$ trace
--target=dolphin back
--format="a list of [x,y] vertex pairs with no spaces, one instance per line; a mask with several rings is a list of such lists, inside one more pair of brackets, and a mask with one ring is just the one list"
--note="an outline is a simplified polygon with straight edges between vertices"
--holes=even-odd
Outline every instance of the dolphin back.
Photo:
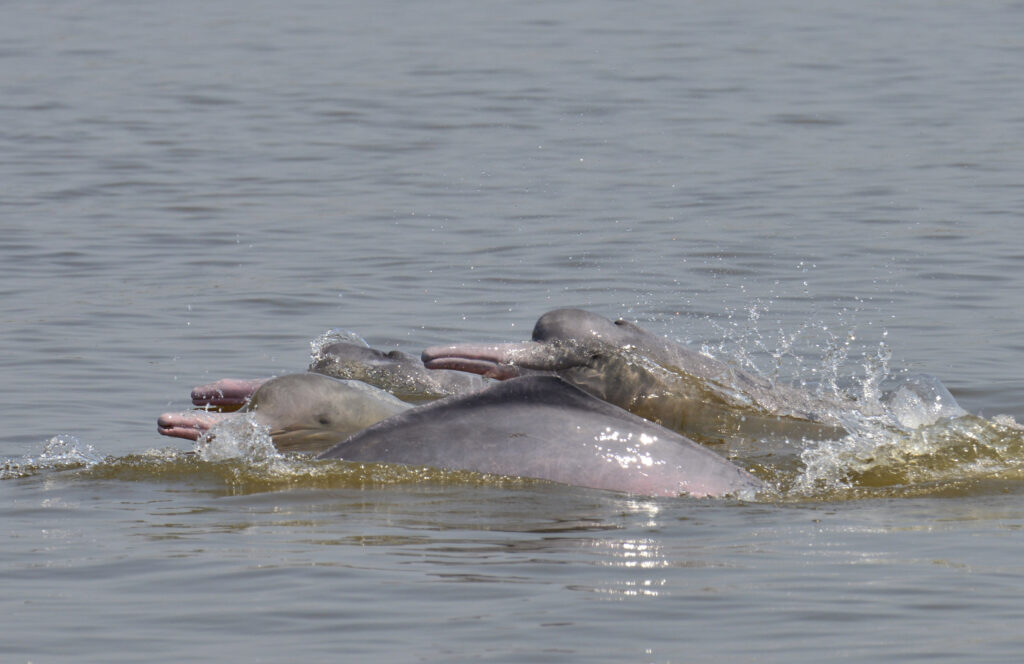
[[711,496],[750,494],[762,487],[760,481],[715,453],[678,434],[593,397],[553,376],[529,376],[499,383],[475,394],[450,398],[401,413],[352,436],[322,454],[319,458],[426,466],[550,480],[573,485],[651,495],[676,495]]

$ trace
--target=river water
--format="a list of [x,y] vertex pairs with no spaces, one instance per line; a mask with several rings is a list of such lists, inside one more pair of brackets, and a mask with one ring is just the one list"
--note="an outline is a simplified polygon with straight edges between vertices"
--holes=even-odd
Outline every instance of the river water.
[[[1021,3],[581,2],[133,2],[7,2],[0,31],[0,496],[1,659],[6,662],[374,661],[379,662],[622,662],[1017,661],[1024,644],[1024,445],[1011,423],[1024,421],[1024,233],[1024,7]],[[793,441],[781,476],[760,456],[755,470],[782,488],[756,501],[645,498],[526,480],[437,471],[252,458],[199,462],[189,443],[156,435],[156,415],[187,407],[190,386],[226,376],[255,377],[303,370],[312,340],[330,327],[355,331],[376,347],[414,352],[440,342],[524,340],[541,312],[567,305],[621,317],[769,377],[856,392],[887,375],[936,374],[973,416],[898,440]]]

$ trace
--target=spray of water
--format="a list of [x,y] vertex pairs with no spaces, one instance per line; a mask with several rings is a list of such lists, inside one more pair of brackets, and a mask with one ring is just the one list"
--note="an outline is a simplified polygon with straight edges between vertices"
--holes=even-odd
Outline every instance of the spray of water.
[[336,343],[349,343],[369,347],[369,343],[363,338],[355,332],[338,328],[333,328],[326,331],[314,339],[310,343],[310,350],[311,362],[315,362],[323,358],[324,349]]
[[77,437],[67,434],[52,436],[44,445],[42,452],[36,456],[28,456],[21,459],[7,459],[0,462],[0,480],[31,476],[46,470],[67,470],[92,467],[104,460],[91,445],[82,443]]

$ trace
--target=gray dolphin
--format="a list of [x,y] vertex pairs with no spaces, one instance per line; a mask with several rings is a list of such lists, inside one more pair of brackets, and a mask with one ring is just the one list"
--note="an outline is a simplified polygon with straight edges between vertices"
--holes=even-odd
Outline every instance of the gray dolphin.
[[222,413],[197,410],[162,414],[158,419],[158,432],[164,435],[197,440],[216,424],[230,418],[251,415],[256,422],[268,426],[275,446],[283,451],[320,452],[356,432],[413,407],[380,389],[359,381],[336,379],[314,373],[284,375],[265,381],[239,413]]
[[397,350],[383,351],[349,342],[335,342],[317,352],[307,370],[337,378],[357,380],[379,387],[405,401],[416,402],[433,400],[441,397],[468,393],[482,389],[486,382],[479,376],[457,371],[432,371],[427,369],[419,358]]
[[776,435],[825,439],[841,437],[846,432],[836,415],[837,408],[858,408],[857,402],[828,399],[789,385],[775,383],[702,354],[622,320],[613,321],[580,309],[559,309],[543,314],[534,327],[532,341],[506,344],[462,344],[427,348],[421,356],[427,368],[465,371],[496,378],[514,375],[520,370],[553,372],[573,385],[597,397],[677,431],[712,443],[738,436]]
[[657,496],[691,495],[697,497],[730,495],[749,496],[762,488],[761,481],[717,454],[676,433],[594,397],[553,376],[530,376],[497,383],[477,393],[444,399],[398,414],[346,439],[320,455],[324,459],[416,465],[549,480],[572,485]]
[[[447,396],[472,392],[483,388],[486,382],[478,376],[458,371],[428,371],[420,359],[397,350],[384,352],[361,344],[343,341],[330,344],[316,352],[307,371],[340,379],[357,380],[380,388],[405,401],[413,402],[428,401]],[[198,406],[214,406],[228,410],[243,405],[267,379],[237,379],[225,378],[212,383],[195,387],[191,395],[193,403]]]

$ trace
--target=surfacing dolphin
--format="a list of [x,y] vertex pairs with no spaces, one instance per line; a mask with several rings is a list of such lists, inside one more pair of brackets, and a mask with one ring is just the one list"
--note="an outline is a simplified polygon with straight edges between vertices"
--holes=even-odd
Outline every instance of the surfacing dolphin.
[[613,321],[580,309],[557,309],[541,316],[534,328],[531,342],[496,344],[464,344],[430,347],[421,354],[427,368],[465,371],[495,378],[511,376],[520,370],[552,372],[573,385],[601,399],[680,432],[710,443],[738,436],[781,435],[788,437],[824,439],[841,437],[846,432],[836,412],[843,409],[867,407],[853,401],[822,398],[806,390],[768,380],[702,354],[622,320]]
[[717,454],[676,433],[594,397],[553,376],[529,376],[494,384],[483,391],[433,402],[398,414],[346,439],[320,455],[321,459],[416,465],[549,480],[572,485],[655,496],[689,495],[696,497],[735,495],[748,498],[763,487],[760,480]]
[[162,414],[158,419],[158,432],[164,435],[195,440],[206,434],[215,425],[233,417],[251,417],[258,423],[268,426],[275,446],[282,451],[318,453],[377,422],[403,412],[412,406],[377,388],[359,381],[336,379],[314,373],[287,375],[267,380],[257,389],[248,403],[237,413],[222,413],[197,410]]
[[456,371],[429,371],[419,358],[397,350],[383,351],[349,342],[335,342],[318,351],[309,366],[308,371],[344,379],[357,380],[380,388],[405,401],[416,402],[429,401],[448,396],[470,393],[482,389],[486,382],[478,376]]
[[[428,371],[419,358],[397,350],[382,351],[357,343],[342,341],[328,345],[316,352],[307,371],[340,379],[360,381],[378,387],[405,401],[414,402],[428,401],[446,396],[469,393],[483,388],[486,382],[478,376],[458,371]],[[243,405],[267,379],[232,379],[228,378],[194,388],[191,395],[193,403],[198,406],[212,406],[229,409]]]

